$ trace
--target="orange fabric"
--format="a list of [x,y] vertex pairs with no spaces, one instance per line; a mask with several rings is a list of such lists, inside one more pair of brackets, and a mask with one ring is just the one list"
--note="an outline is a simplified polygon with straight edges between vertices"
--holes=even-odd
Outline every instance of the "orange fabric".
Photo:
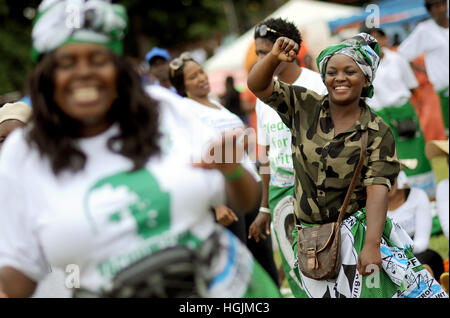
[[305,42],[304,41],[301,45],[301,47],[300,51],[299,51],[297,56],[300,62],[300,67],[306,67],[304,60],[305,56],[309,54],[309,50]]
[[[427,74],[416,70],[413,70],[419,83],[419,87],[416,89],[411,97],[411,103],[416,111],[426,141],[437,140],[446,140],[446,137],[441,108],[440,99],[429,80]],[[413,63],[421,67],[425,68],[424,57],[423,55],[414,60]]]
[[[433,140],[445,140],[447,139],[444,126],[439,96],[435,91],[433,86],[429,80],[426,73],[413,69],[415,75],[419,85],[414,91],[410,99],[410,101],[415,110],[419,120],[424,136],[426,142]],[[422,55],[414,59],[412,63],[424,69],[425,69],[425,56]],[[397,52],[398,45],[390,48],[390,49]]]
[[444,262],[444,272],[449,272],[449,259],[445,259]]
[[252,42],[247,52],[245,60],[245,70],[249,73],[254,64],[257,62],[257,57],[255,51],[255,42],[253,39]]

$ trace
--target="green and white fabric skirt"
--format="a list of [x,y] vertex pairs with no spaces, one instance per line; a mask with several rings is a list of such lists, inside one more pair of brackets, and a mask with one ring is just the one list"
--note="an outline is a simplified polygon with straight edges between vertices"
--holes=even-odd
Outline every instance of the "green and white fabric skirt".
[[[433,277],[415,257],[412,252],[412,240],[401,227],[387,218],[380,247],[382,262],[382,270],[367,276],[361,276],[356,269],[359,255],[364,245],[366,229],[366,215],[364,211],[358,211],[341,222],[341,264],[340,271],[336,279],[328,280],[315,280],[304,276],[295,263],[295,274],[301,283],[302,297],[317,298],[448,298],[447,294]],[[294,241],[292,245],[295,255],[297,255],[297,229],[293,229]]]
[[292,231],[294,228],[294,208],[293,204],[294,186],[280,187],[269,185],[269,207],[271,211],[271,216],[275,237],[277,241],[284,272],[290,288],[294,297],[300,297],[304,294],[301,289],[301,285],[294,271],[295,256],[291,246],[294,239],[292,236]]

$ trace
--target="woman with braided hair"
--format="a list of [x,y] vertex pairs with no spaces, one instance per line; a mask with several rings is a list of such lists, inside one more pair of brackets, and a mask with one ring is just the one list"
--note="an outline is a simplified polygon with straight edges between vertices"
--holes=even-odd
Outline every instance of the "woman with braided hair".
[[[322,51],[317,60],[318,68],[329,94],[323,96],[300,86],[290,85],[273,79],[273,73],[282,61],[293,62],[299,47],[294,41],[285,37],[279,38],[269,53],[251,69],[248,79],[248,86],[256,96],[277,111],[284,123],[290,128],[292,135],[293,164],[295,173],[294,210],[298,227],[305,228],[336,222],[360,156],[363,134],[368,136],[366,157],[362,163],[362,168],[340,226],[340,264],[336,278],[322,280],[310,278],[305,275],[306,269],[296,266],[295,271],[306,297],[448,297],[441,287],[415,258],[411,251],[412,242],[404,230],[386,218],[387,208],[387,195],[399,171],[400,166],[391,129],[369,109],[363,98],[373,96],[372,84],[379,61],[379,45],[369,34],[361,33],[339,44],[331,46]],[[297,228],[293,231],[294,239],[294,252],[297,256]],[[308,268],[317,269],[317,263],[308,263]],[[304,262],[300,257],[308,257],[301,253],[297,261]],[[314,241],[311,236],[304,239]]]

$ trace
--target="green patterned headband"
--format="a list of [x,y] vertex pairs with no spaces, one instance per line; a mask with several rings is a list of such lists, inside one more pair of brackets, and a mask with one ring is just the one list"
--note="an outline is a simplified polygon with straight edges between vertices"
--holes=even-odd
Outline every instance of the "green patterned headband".
[[126,32],[128,21],[125,9],[122,5],[112,4],[107,0],[43,0],[39,6],[37,15],[34,21],[32,33],[32,61],[37,62],[41,55],[52,51],[68,43],[95,43],[104,45],[108,47],[117,54],[121,55],[123,50],[122,41]]
[[325,80],[325,72],[327,63],[332,56],[339,53],[346,55],[352,58],[364,73],[370,84],[367,88],[363,89],[361,97],[373,97],[373,87],[372,83],[374,79],[380,60],[379,56],[380,50],[378,43],[371,35],[365,33],[361,33],[339,44],[330,46],[321,52],[317,59],[317,66],[324,82]]

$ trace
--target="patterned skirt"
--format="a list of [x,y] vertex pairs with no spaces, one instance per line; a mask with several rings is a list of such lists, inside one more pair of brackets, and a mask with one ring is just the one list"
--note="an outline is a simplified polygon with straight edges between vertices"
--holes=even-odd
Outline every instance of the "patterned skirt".
[[[416,258],[412,252],[412,240],[401,227],[387,217],[380,247],[382,262],[382,270],[366,276],[360,275],[357,270],[358,257],[364,245],[366,229],[366,215],[364,211],[358,211],[341,222],[341,266],[337,278],[330,280],[315,280],[304,276],[295,263],[295,272],[300,283],[303,293],[302,297],[317,298],[448,298],[447,294],[433,277]],[[293,231],[294,241],[293,246],[295,255],[297,255],[297,229]]]
[[294,186],[280,187],[269,185],[269,205],[271,212],[272,223],[275,236],[279,249],[281,261],[285,275],[287,281],[294,297],[301,297],[303,293],[301,288],[301,284],[298,280],[294,270],[295,255],[291,246],[293,242],[292,231],[294,228],[294,203],[293,199],[294,191]]

